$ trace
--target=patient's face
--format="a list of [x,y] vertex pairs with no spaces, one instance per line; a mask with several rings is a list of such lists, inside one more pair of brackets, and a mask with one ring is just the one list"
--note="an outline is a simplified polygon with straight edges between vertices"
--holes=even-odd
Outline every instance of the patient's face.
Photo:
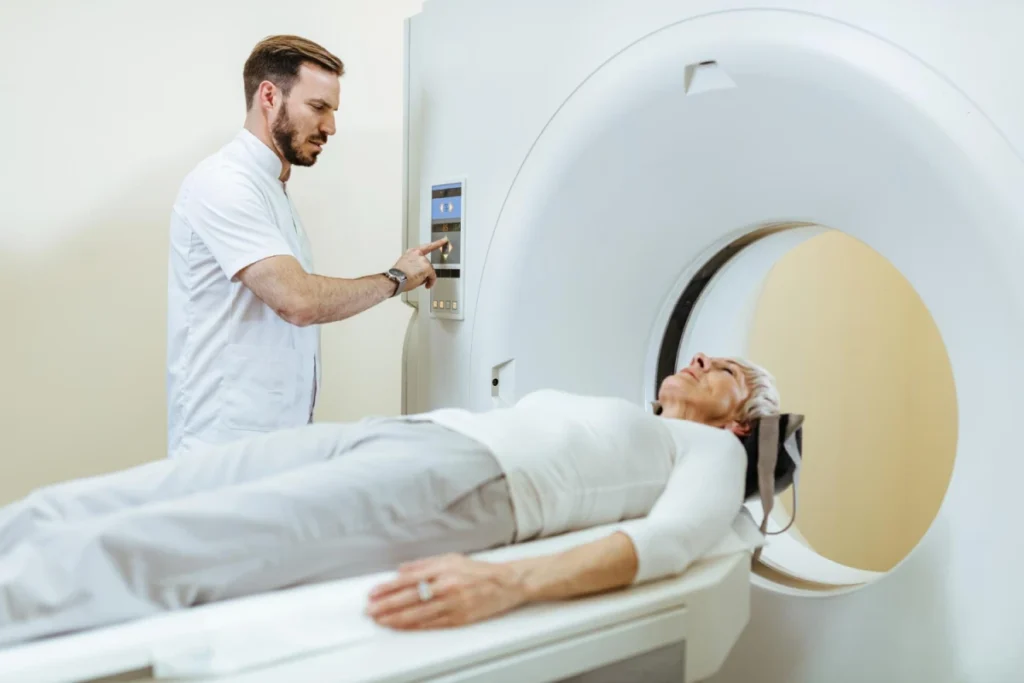
[[749,396],[749,389],[741,367],[728,359],[708,357],[699,352],[688,365],[675,374],[665,379],[660,388],[658,399],[665,407],[673,406],[679,409],[671,411],[680,414],[685,418],[717,426],[727,426],[737,418],[739,411]]

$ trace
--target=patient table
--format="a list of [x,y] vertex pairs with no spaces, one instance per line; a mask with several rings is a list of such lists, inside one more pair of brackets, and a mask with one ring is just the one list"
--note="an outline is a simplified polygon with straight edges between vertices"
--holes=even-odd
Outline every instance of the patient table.
[[[363,614],[366,593],[387,574],[370,575],[215,604],[0,650],[0,683],[34,683],[178,680],[248,683],[435,682],[504,682],[557,681],[673,645],[684,649],[683,667],[674,681],[700,681],[717,671],[745,626],[749,615],[749,551],[735,549],[714,553],[694,564],[684,575],[622,591],[565,602],[529,606],[491,620],[461,628],[420,632],[399,632],[379,627]],[[474,555],[481,559],[508,559],[559,551],[603,536],[609,529],[598,528]]]

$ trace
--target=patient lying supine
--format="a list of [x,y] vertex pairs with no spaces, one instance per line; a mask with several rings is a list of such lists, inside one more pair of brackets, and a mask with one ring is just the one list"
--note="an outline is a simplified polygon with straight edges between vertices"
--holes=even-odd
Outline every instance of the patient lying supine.
[[[451,627],[485,619],[530,602],[569,598],[679,574],[727,533],[743,502],[748,459],[739,438],[755,419],[780,412],[773,378],[763,369],[743,360],[696,356],[690,365],[661,383],[656,416],[625,400],[542,390],[526,395],[515,406],[481,413],[449,408],[400,418],[373,418],[347,424],[315,424],[206,448],[108,475],[77,480],[41,489],[0,511],[0,645],[126,621],[161,612],[283,588],[398,568],[395,578],[376,587],[368,597],[366,612],[381,625],[404,629]],[[464,554],[606,524],[615,525],[608,536],[565,552],[509,562],[481,562]]]

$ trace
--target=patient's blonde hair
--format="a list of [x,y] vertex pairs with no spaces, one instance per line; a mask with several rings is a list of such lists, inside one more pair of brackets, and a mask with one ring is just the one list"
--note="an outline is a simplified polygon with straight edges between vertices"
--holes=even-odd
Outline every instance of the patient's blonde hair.
[[738,358],[728,358],[742,369],[750,392],[750,396],[740,409],[739,421],[745,423],[764,417],[780,413],[780,397],[774,376],[762,367],[744,359]]

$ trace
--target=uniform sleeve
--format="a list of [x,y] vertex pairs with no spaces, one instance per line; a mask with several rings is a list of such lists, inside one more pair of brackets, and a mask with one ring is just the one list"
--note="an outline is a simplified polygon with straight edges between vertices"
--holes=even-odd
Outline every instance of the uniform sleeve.
[[295,255],[282,236],[267,202],[253,182],[243,174],[234,169],[212,169],[197,180],[185,206],[185,220],[209,249],[227,277],[233,280],[241,270],[255,262],[277,255]]
[[638,557],[638,568],[633,584],[641,583],[682,573],[694,561],[709,551],[729,533],[734,520],[742,509],[746,463],[746,456],[741,443],[728,432],[700,434],[691,439],[689,450],[677,462],[662,494],[646,517],[621,523],[617,529],[631,538]]

